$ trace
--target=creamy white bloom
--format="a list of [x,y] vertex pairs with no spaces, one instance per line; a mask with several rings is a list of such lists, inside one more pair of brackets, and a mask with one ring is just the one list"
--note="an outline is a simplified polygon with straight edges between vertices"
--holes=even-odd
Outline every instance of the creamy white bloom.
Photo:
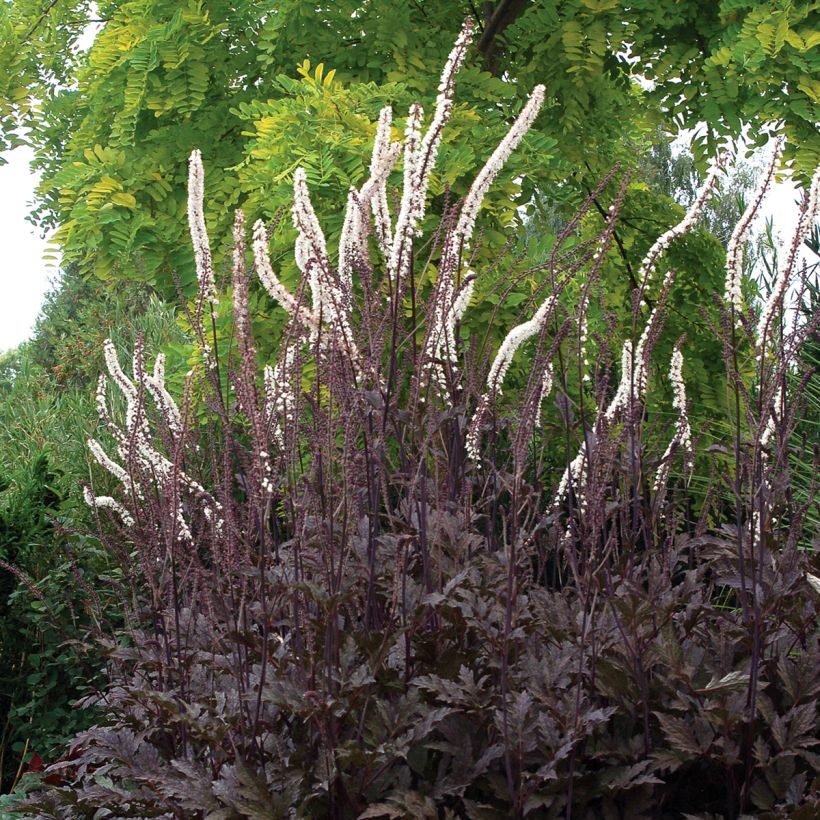
[[[125,374],[120,364],[113,344],[110,339],[106,339],[103,344],[104,359],[108,370],[114,382],[120,389],[126,400],[126,430],[130,438],[139,424],[142,433],[147,431],[147,422],[144,413],[140,413],[140,404],[138,391],[136,386]],[[100,399],[98,395],[98,408]]]
[[375,236],[384,256],[389,259],[392,241],[392,226],[387,193],[387,179],[396,163],[402,148],[401,142],[390,142],[390,132],[392,121],[392,109],[388,106],[381,110],[370,166],[370,179],[361,187],[360,195],[363,202],[369,202],[373,218]]
[[756,215],[770,187],[783,151],[784,143],[783,138],[778,138],[775,142],[774,150],[759,184],[740,219],[734,229],[727,246],[726,259],[726,274],[725,297],[726,301],[737,312],[742,311],[742,296],[741,285],[743,262],[743,245],[748,235]]
[[681,445],[689,452],[692,448],[691,429],[687,414],[687,404],[685,384],[682,373],[683,363],[683,357],[681,349],[677,346],[672,353],[669,376],[673,389],[673,406],[678,412],[677,428],[679,433]]
[[312,330],[318,329],[318,321],[311,311],[304,306],[300,306],[290,292],[284,286],[273,271],[268,252],[268,239],[267,232],[264,222],[260,219],[254,224],[253,245],[254,267],[258,277],[269,294],[292,316],[296,318],[305,326]]
[[484,197],[498,174],[512,153],[532,126],[543,104],[545,96],[545,86],[537,85],[533,90],[528,101],[521,111],[505,137],[498,145],[477,176],[463,202],[458,221],[449,239],[452,253],[459,253],[468,246],[475,226],[476,219]]
[[189,164],[188,197],[188,218],[197,275],[201,293],[205,299],[213,305],[217,303],[216,290],[210,246],[204,215],[204,170],[200,151],[195,149],[190,155]]
[[704,209],[716,186],[718,175],[723,165],[719,160],[714,162],[702,187],[698,192],[694,201],[680,222],[662,234],[651,247],[643,259],[637,275],[638,284],[645,285],[655,268],[661,256],[675,239],[687,233],[696,223]]
[[[355,192],[350,194],[348,213],[350,217],[344,239],[346,246],[342,252],[342,263],[349,269],[341,275],[348,287],[340,287],[333,279],[327,255],[325,238],[311,203],[304,168],[297,168],[294,174],[294,189],[293,222],[299,232],[295,252],[297,264],[307,276],[312,295],[312,312],[318,323],[323,323],[333,330],[333,335],[339,333],[351,362],[356,369],[360,369],[360,355],[352,332],[351,312],[352,308],[351,299],[352,288],[349,265],[361,233],[359,226],[361,217]],[[318,326],[313,326],[312,339],[316,338]]]
[[473,22],[467,19],[444,67],[439,85],[435,109],[431,123],[422,138],[421,131],[422,108],[417,103],[410,107],[405,134],[404,173],[403,193],[398,215],[388,263],[388,273],[395,282],[401,282],[409,268],[412,256],[411,251],[412,237],[417,233],[426,208],[426,198],[430,175],[437,159],[443,129],[452,112],[455,77],[463,62],[473,34]]
[[182,436],[183,428],[182,415],[175,401],[165,387],[164,378],[164,356],[160,352],[155,361],[154,372],[152,376],[145,375],[145,384],[170,431],[175,436]]
[[403,182],[403,191],[387,266],[388,275],[397,283],[402,280],[411,260],[411,245],[415,230],[417,215],[415,206],[416,188],[416,166],[418,162],[421,120],[424,112],[419,104],[413,104],[409,112],[405,132]]
[[119,362],[116,350],[111,339],[106,339],[103,343],[103,348],[104,358],[108,371],[115,383],[127,398],[132,399],[137,399],[137,389],[130,379],[126,376]]
[[285,442],[284,435],[285,428],[294,422],[296,397],[291,379],[297,348],[296,344],[289,344],[285,350],[284,354],[274,367],[266,365],[264,369],[265,413],[265,420],[271,431],[272,437],[278,447],[282,448]]
[[83,492],[85,503],[94,508],[107,508],[117,513],[120,517],[124,525],[128,527],[133,527],[135,523],[134,519],[127,509],[112,497],[108,496],[94,496],[87,486]]
[[355,254],[362,251],[362,215],[360,209],[358,197],[355,188],[351,187],[349,191],[343,224],[339,242],[338,259],[338,271],[341,283],[350,294],[352,291],[352,265]]
[[627,340],[623,343],[621,358],[621,378],[616,392],[606,410],[604,416],[609,421],[613,420],[619,411],[625,408],[629,403],[629,398],[632,391],[634,382],[632,373],[633,367],[633,350],[631,340]]
[[414,170],[415,179],[413,188],[414,216],[417,224],[424,215],[426,195],[429,177],[436,160],[444,128],[452,112],[455,87],[455,78],[463,63],[469,46],[472,41],[474,25],[471,18],[467,18],[444,66],[438,88],[438,94],[432,120],[420,144]]
[[133,482],[125,469],[110,458],[98,440],[90,438],[87,441],[87,445],[98,464],[108,471],[112,475],[121,482],[126,491],[130,493],[132,489],[139,494],[139,489]]
[[327,298],[328,259],[325,238],[310,199],[305,169],[300,167],[295,170],[293,179],[294,199],[292,210],[294,225],[298,232],[296,260],[302,271],[307,274],[311,292],[313,312],[319,316],[326,310],[333,311],[334,307]]
[[[760,444],[761,448],[766,448],[774,437],[777,421],[781,419],[783,415],[783,400],[782,393],[779,389],[774,396],[772,411],[769,413],[766,425],[760,438]],[[762,457],[766,458],[765,451]]]
[[539,428],[541,425],[543,402],[551,392],[553,385],[553,369],[552,365],[548,363],[545,367],[535,416],[535,427]]
[[685,385],[682,374],[683,362],[683,354],[677,345],[672,352],[669,375],[673,390],[673,406],[677,411],[678,415],[675,424],[675,432],[673,436],[661,458],[661,466],[657,472],[653,486],[653,490],[657,492],[667,480],[671,467],[671,457],[676,448],[680,447],[686,455],[685,465],[690,471],[694,465],[693,460],[692,434],[687,412],[687,405]]
[[583,485],[587,471],[586,464],[587,460],[586,445],[582,443],[579,452],[563,473],[553,500],[553,507],[558,508],[568,494],[571,487],[574,488],[580,507],[584,506],[584,500]]
[[501,345],[491,366],[487,380],[488,388],[496,394],[501,394],[503,381],[515,353],[523,343],[541,331],[546,323],[552,315],[557,299],[553,293],[542,304],[531,319],[513,328],[507,335]]
[[473,292],[473,284],[470,280],[468,291],[462,290],[457,297],[454,293],[454,275],[459,264],[463,249],[469,244],[475,225],[476,218],[486,192],[509,157],[531,126],[544,100],[544,87],[540,84],[533,91],[528,101],[505,137],[497,147],[475,179],[462,205],[458,221],[448,236],[442,256],[441,273],[442,279],[438,289],[434,311],[434,324],[425,358],[427,368],[432,371],[435,381],[444,388],[443,370],[439,362],[445,354],[453,363],[456,359],[455,327],[465,311]]
[[456,324],[461,321],[464,314],[472,299],[475,281],[475,275],[472,270],[468,270],[465,279],[465,283],[459,290],[453,302],[451,310],[448,318],[448,322],[454,330]]
[[108,417],[107,402],[106,394],[107,388],[107,380],[104,374],[99,374],[95,400],[98,416],[103,421],[107,421]]

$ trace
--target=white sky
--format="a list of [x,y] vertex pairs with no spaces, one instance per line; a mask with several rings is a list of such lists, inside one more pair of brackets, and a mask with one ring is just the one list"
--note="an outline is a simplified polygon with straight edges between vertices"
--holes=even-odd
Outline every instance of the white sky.
[[[28,338],[50,282],[57,277],[57,268],[44,262],[43,257],[47,250],[47,239],[42,238],[38,230],[26,220],[34,195],[37,179],[28,166],[33,155],[29,148],[21,147],[3,155],[9,163],[0,167],[0,246],[3,250],[0,277],[0,351],[12,348]],[[794,186],[788,181],[778,183],[769,194],[758,218],[760,226],[765,216],[774,216],[775,233],[785,238],[789,236],[794,227],[797,209],[795,205],[796,193]]]
[[33,153],[25,146],[3,154],[8,163],[0,166],[0,246],[3,250],[0,262],[0,351],[13,348],[29,336],[51,279],[57,276],[57,267],[47,265],[43,258],[46,251],[46,240],[41,238],[39,230],[26,220],[34,195],[37,179],[29,167]]

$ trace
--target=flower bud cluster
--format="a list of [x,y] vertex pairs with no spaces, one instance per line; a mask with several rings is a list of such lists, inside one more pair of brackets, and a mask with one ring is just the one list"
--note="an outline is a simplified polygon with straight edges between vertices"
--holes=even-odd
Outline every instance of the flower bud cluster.
[[693,453],[692,434],[687,412],[686,391],[682,373],[683,363],[683,356],[679,345],[676,345],[672,353],[669,376],[673,391],[673,406],[678,414],[675,424],[675,432],[661,459],[661,465],[656,475],[653,488],[656,493],[665,483],[670,471],[670,459],[677,447],[685,452],[685,466],[690,473],[694,466]]
[[[210,513],[215,525],[221,527],[221,505],[198,483],[156,449],[152,441],[152,432],[144,407],[144,397],[147,393],[153,397],[157,410],[173,441],[180,441],[183,434],[182,414],[164,386],[164,359],[160,356],[150,376],[145,370],[142,340],[137,340],[133,364],[133,380],[124,374],[111,339],[104,343],[104,356],[109,374],[126,399],[125,426],[122,430],[109,418],[106,396],[107,380],[102,375],[98,383],[96,400],[98,412],[116,442],[118,455],[128,469],[108,455],[99,441],[90,438],[87,444],[96,461],[122,484],[129,499],[135,504],[144,498],[144,487],[153,484],[164,497],[174,498],[178,540],[190,542],[192,538],[190,528],[183,511],[182,496],[192,493]],[[118,503],[106,496],[95,496],[88,490],[84,499],[92,506],[107,507],[118,513],[126,526],[134,526],[134,516]]]
[[665,232],[655,241],[643,259],[637,275],[637,279],[641,286],[645,287],[663,253],[667,250],[675,239],[687,233],[696,223],[703,211],[717,184],[718,175],[724,165],[721,157],[713,163],[704,183],[698,192],[692,204],[681,221]]
[[727,246],[726,259],[726,271],[725,300],[737,314],[742,311],[742,295],[741,286],[743,262],[743,245],[747,238],[755,217],[762,204],[774,178],[784,147],[783,138],[778,138],[775,142],[774,150],[759,185],[734,229]]
[[209,240],[204,215],[204,172],[200,150],[195,150],[190,154],[189,165],[188,208],[188,218],[197,275],[201,292],[206,300],[214,307],[218,302]]

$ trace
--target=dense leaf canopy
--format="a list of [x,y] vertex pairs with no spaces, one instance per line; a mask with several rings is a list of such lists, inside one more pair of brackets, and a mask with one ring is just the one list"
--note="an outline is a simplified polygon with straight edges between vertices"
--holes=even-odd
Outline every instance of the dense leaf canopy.
[[[319,196],[337,203],[351,181],[359,182],[378,107],[391,101],[399,117],[413,98],[430,104],[436,75],[464,15],[477,13],[474,3],[342,0],[316,5],[297,0],[72,2],[18,0],[0,6],[0,129],[7,145],[29,139],[44,172],[37,217],[55,226],[67,259],[100,276],[138,278],[171,293],[171,270],[190,281],[192,269],[183,234],[184,160],[193,146],[202,149],[208,171],[209,214],[218,254],[225,245],[231,210],[241,203],[257,218],[288,204],[288,177],[297,163],[305,165]],[[787,0],[640,0],[627,4],[613,0],[501,0],[481,5],[478,44],[462,77],[452,143],[461,147],[443,158],[456,194],[463,192],[458,179],[486,155],[504,123],[536,82],[546,83],[549,100],[526,147],[505,178],[531,180],[522,192],[511,181],[490,200],[491,230],[514,219],[516,202],[527,201],[534,188],[560,190],[570,209],[584,181],[595,179],[616,159],[629,159],[637,142],[661,123],[667,130],[707,122],[694,143],[696,158],[715,153],[719,141],[750,123],[756,133],[770,126],[788,134],[788,157],[802,177],[820,161],[820,141],[816,133],[820,34],[816,25],[816,2]],[[96,32],[90,48],[81,51],[78,40]]]

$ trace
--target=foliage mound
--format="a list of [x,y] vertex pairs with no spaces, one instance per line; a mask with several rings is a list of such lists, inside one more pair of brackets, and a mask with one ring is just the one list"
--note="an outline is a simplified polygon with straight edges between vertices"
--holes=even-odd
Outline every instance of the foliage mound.
[[[493,357],[460,329],[481,270],[472,270],[474,227],[484,193],[538,112],[543,92],[537,89],[462,201],[450,203],[435,233],[416,237],[425,213],[429,177],[452,106],[455,78],[472,33],[466,25],[445,69],[427,129],[418,106],[411,107],[403,143],[392,143],[389,108],[381,113],[368,181],[349,195],[336,265],[330,257],[303,169],[293,173],[298,292],[283,287],[268,256],[268,224],[253,229],[252,268],[288,317],[277,362],[260,377],[251,329],[245,219],[236,213],[231,300],[236,346],[224,357],[214,339],[219,303],[203,211],[204,177],[198,151],[190,161],[189,220],[200,290],[189,319],[201,353],[178,404],[166,387],[162,356],[150,368],[140,340],[128,376],[111,344],[104,349],[108,373],[122,400],[115,406],[104,378],[96,396],[103,430],[88,448],[120,487],[114,496],[88,486],[86,499],[106,522],[101,535],[121,567],[128,626],[103,639],[111,683],[85,702],[102,708],[106,719],[76,737],[65,759],[48,770],[63,783],[31,796],[19,810],[34,817],[453,817],[770,816],[813,817],[819,807],[817,578],[810,570],[803,524],[814,497],[795,498],[787,472],[805,384],[790,377],[816,319],[781,328],[779,316],[797,271],[797,251],[817,215],[820,177],[816,177],[759,317],[744,305],[739,281],[744,232],[765,191],[754,198],[729,244],[726,291],[715,326],[731,396],[724,443],[698,453],[683,378],[685,339],[672,340],[671,407],[664,410],[652,361],[677,284],[664,251],[692,228],[721,173],[717,164],[685,216],[651,247],[636,275],[631,338],[621,343],[615,316],[587,322],[603,299],[598,278],[623,202],[626,179],[613,168],[558,238],[537,289]],[[595,201],[605,196],[610,204],[598,236],[580,241],[577,228]],[[387,176],[403,155],[401,196],[390,200]],[[571,280],[582,282],[579,304],[562,300]],[[692,471],[702,471],[704,490],[689,492]],[[530,367],[510,367],[523,345]]]

